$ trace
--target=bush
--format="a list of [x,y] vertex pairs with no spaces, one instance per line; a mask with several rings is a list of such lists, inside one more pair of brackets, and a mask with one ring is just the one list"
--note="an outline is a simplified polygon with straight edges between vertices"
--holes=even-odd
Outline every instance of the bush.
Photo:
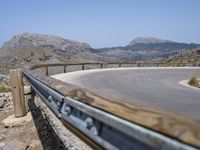
[[196,76],[194,75],[193,75],[188,82],[189,85],[196,87],[200,87],[200,84]]
[[0,84],[0,92],[10,92],[11,90],[12,89],[8,86],[3,84]]

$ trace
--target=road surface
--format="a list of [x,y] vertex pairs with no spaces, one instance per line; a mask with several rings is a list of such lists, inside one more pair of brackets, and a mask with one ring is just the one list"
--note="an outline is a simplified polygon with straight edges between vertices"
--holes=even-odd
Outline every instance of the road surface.
[[100,69],[84,71],[79,71],[70,73],[55,75],[53,77],[66,82],[71,83],[78,86],[89,90],[101,95],[115,97],[124,101],[127,101],[131,103],[135,103],[156,108],[162,109],[180,114],[188,115],[193,117],[200,118],[200,89],[196,89],[185,86],[180,84],[180,81],[189,79],[193,75],[200,77],[200,68],[190,68],[184,67],[182,68],[131,68],[109,69]]

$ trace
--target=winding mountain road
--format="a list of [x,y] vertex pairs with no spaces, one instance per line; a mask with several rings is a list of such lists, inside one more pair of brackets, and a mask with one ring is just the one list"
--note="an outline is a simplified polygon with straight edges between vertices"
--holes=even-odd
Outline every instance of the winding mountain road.
[[141,104],[147,106],[165,110],[198,118],[200,118],[200,89],[196,89],[180,84],[180,81],[189,79],[194,74],[200,77],[200,68],[192,68],[186,67],[178,68],[172,67],[170,68],[129,68],[107,69],[99,69],[82,71],[78,71],[69,73],[54,75],[53,77],[63,81],[77,85],[81,87],[89,90],[101,95],[116,98],[130,103],[134,103]]

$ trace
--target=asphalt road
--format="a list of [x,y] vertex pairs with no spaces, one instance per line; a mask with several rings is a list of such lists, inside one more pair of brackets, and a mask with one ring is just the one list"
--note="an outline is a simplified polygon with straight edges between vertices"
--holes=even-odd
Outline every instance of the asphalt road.
[[180,114],[188,115],[193,117],[200,118],[200,89],[196,89],[181,85],[179,82],[183,80],[186,80],[194,74],[200,77],[200,68],[179,68],[181,69],[173,68],[137,68],[123,68],[121,69],[101,69],[85,71],[81,71],[64,74],[60,74],[55,76],[54,77],[63,81],[68,82],[97,93],[101,95],[107,96],[111,96],[121,100],[144,105],[156,108],[162,109]]

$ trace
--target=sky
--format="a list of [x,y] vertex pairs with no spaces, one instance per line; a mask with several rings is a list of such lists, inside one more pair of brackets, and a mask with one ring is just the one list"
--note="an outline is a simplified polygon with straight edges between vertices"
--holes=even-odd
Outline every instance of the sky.
[[200,43],[200,0],[0,0],[0,46],[14,36],[25,32],[34,33],[48,34],[60,36],[64,38],[78,41],[90,44],[93,48],[97,48],[119,46],[125,46],[132,40],[137,37],[154,37],[171,40],[179,42],[194,43]]

